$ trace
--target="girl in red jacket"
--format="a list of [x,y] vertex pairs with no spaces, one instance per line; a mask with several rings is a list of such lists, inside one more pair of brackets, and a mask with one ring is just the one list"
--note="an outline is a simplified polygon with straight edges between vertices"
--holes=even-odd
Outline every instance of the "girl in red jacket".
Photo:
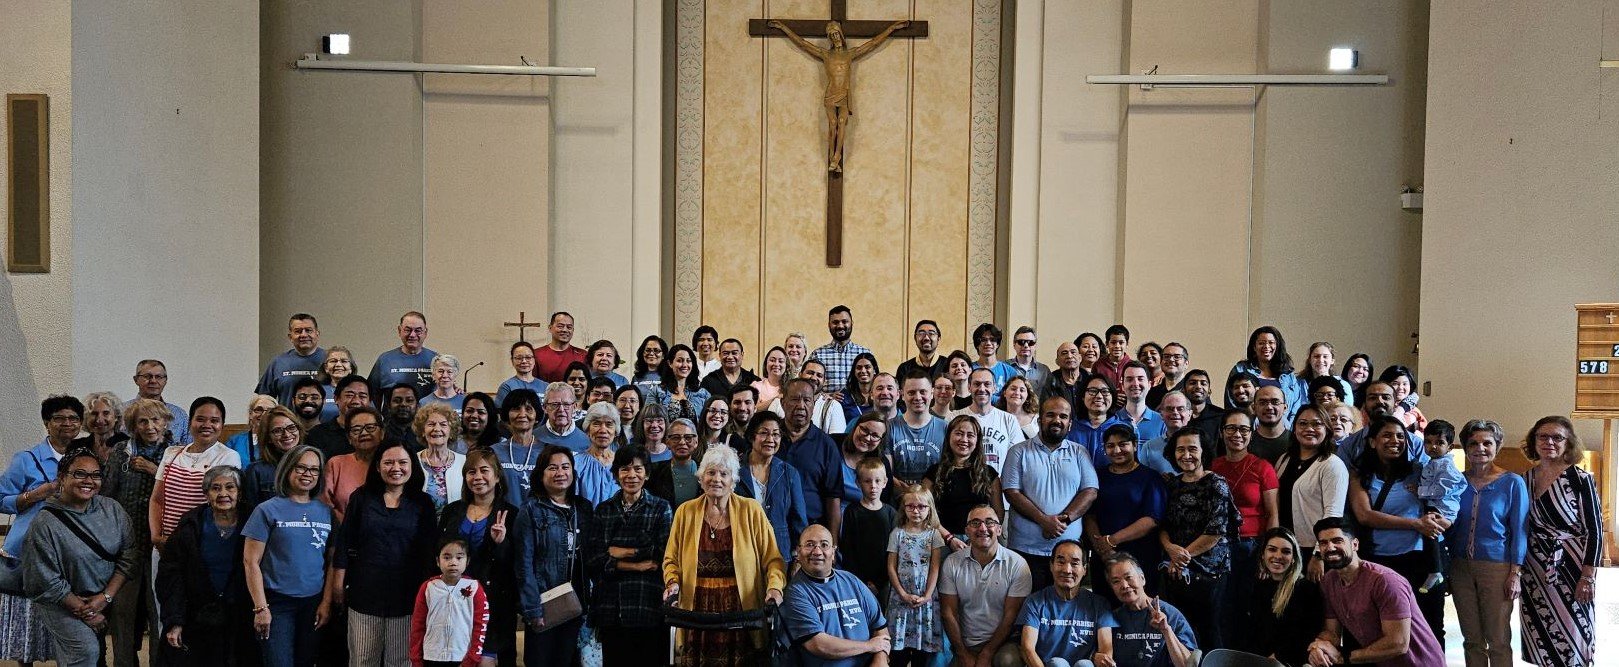
[[495,663],[495,656],[485,656],[482,651],[489,614],[489,608],[484,589],[477,580],[462,577],[468,562],[469,545],[459,537],[445,540],[439,549],[437,561],[442,575],[423,582],[417,595],[412,620],[410,656],[414,667],[492,667]]

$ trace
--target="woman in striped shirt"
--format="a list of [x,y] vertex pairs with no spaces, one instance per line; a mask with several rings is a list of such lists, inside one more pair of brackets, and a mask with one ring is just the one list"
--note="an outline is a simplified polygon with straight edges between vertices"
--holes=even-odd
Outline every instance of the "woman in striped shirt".
[[189,410],[191,444],[171,446],[165,450],[159,463],[147,518],[154,549],[154,566],[166,542],[185,513],[198,506],[205,504],[207,499],[203,484],[204,473],[213,466],[224,465],[240,468],[242,464],[238,453],[219,441],[226,414],[224,404],[217,398],[206,396],[195,399]]

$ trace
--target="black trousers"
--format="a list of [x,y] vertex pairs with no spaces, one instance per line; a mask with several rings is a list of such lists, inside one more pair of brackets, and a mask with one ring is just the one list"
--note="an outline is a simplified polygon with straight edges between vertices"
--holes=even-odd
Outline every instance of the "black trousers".
[[1410,585],[1418,607],[1424,618],[1443,651],[1445,645],[1444,616],[1444,599],[1448,592],[1449,582],[1432,589],[1427,593],[1418,592],[1427,575],[1433,572],[1431,558],[1420,549],[1395,556],[1369,556],[1368,560],[1386,566],[1402,576]]
[[602,647],[603,667],[667,667],[669,663],[669,650],[670,642],[668,626],[645,627],[603,626],[595,629]]
[[1198,637],[1198,648],[1206,652],[1214,649],[1226,647],[1223,610],[1224,594],[1229,574],[1212,575],[1192,574],[1189,579],[1165,573],[1160,586],[1162,598],[1180,610]]

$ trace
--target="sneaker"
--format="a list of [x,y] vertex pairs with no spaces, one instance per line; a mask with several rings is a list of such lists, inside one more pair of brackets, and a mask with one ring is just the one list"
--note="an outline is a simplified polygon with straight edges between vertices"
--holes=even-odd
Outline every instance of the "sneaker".
[[1445,581],[1445,577],[1442,573],[1436,572],[1428,575],[1423,584],[1419,589],[1419,593],[1427,594],[1441,586]]

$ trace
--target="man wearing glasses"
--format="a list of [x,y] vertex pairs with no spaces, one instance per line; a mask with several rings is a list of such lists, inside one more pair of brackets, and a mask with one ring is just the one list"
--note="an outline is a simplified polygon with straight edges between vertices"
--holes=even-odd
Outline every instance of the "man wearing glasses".
[[574,418],[574,409],[575,395],[573,387],[564,382],[552,382],[547,388],[542,406],[546,420],[542,427],[536,431],[537,438],[542,445],[557,445],[565,447],[576,454],[590,448],[589,438],[577,427]]
[[925,374],[930,381],[935,380],[947,370],[947,359],[936,354],[940,338],[940,329],[935,321],[924,319],[915,324],[913,336],[918,354],[912,359],[908,359],[899,365],[896,376],[900,378],[910,377],[918,373]]
[[424,314],[410,310],[401,317],[397,331],[401,345],[378,356],[368,376],[372,391],[379,392],[385,388],[400,385],[410,385],[418,399],[432,391],[434,386],[432,375],[432,361],[439,353],[425,347],[425,339],[428,332]]
[[1159,381],[1150,388],[1147,395],[1147,406],[1154,410],[1159,410],[1161,402],[1168,392],[1184,390],[1184,383],[1189,370],[1189,354],[1184,345],[1178,342],[1171,342],[1163,346],[1160,364],[1162,376]]
[[969,510],[966,525],[970,548],[956,551],[946,559],[940,571],[941,620],[960,665],[984,664],[980,657],[988,653],[992,665],[1020,665],[1021,661],[1017,642],[1010,639],[1013,624],[1032,589],[1031,573],[1027,561],[998,542],[1003,528],[994,510],[986,504]]
[[153,359],[139,361],[133,379],[136,384],[139,398],[146,398],[162,402],[173,416],[169,429],[174,438],[173,443],[183,444],[191,441],[188,428],[189,418],[187,411],[178,405],[165,401],[163,397],[168,379],[165,362]]
[[1013,341],[1013,350],[1014,356],[1007,362],[1014,368],[1027,378],[1031,387],[1037,388],[1044,387],[1051,369],[1046,365],[1036,360],[1037,344],[1037,337],[1035,329],[1030,326],[1021,326],[1015,331]]
[[309,429],[307,440],[309,444],[322,450],[328,460],[333,457],[353,452],[353,448],[349,442],[346,428],[349,413],[358,408],[371,405],[370,389],[368,380],[356,374],[352,374],[341,379],[336,386],[336,403],[339,414],[334,420],[321,423]]

